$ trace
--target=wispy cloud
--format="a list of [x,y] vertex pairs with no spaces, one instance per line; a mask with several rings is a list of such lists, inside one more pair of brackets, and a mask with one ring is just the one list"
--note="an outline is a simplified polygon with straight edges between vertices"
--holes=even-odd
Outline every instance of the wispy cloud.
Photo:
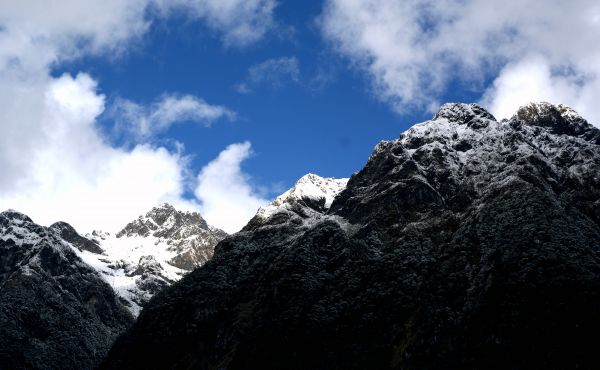
[[279,58],[273,58],[254,65],[249,68],[245,80],[239,84],[235,86],[236,90],[240,93],[246,94],[251,93],[256,89],[262,86],[277,90],[281,88],[288,83],[298,83],[300,78],[300,71],[298,59],[295,57],[281,57]]
[[277,5],[277,0],[157,0],[148,0],[155,4],[160,13],[167,14],[174,12],[180,12],[193,19],[202,19],[213,30],[221,34],[226,45],[231,46],[245,46],[258,41],[270,30],[276,26],[272,15]]
[[123,98],[117,99],[112,107],[110,115],[116,122],[116,129],[130,134],[138,141],[143,141],[165,131],[174,124],[182,122],[195,122],[208,126],[220,119],[234,120],[236,116],[234,112],[223,106],[209,104],[202,99],[194,96],[188,95],[167,94],[158,100],[148,105],[142,105]]
[[[600,96],[600,54],[597,47],[600,42],[600,5],[591,0],[560,1],[554,0],[542,5],[534,0],[503,2],[491,0],[444,0],[406,1],[384,0],[327,0],[319,22],[323,35],[339,53],[349,58],[353,66],[369,75],[375,95],[400,112],[415,108],[425,110],[440,99],[451,84],[456,82],[480,85],[491,78],[499,78],[486,94],[485,100],[494,108],[507,105],[506,97],[523,88],[539,94],[510,100],[510,108],[501,108],[502,115],[531,99],[561,99],[600,125],[600,106],[594,103]],[[536,79],[527,78],[517,87],[515,77],[525,65],[538,71]]]

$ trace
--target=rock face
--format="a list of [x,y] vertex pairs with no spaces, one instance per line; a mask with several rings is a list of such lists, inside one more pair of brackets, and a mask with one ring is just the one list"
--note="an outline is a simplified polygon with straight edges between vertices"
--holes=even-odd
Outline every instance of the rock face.
[[[202,265],[212,257],[214,246],[228,234],[223,231],[210,226],[197,212],[180,212],[168,204],[162,204],[127,225],[115,235],[97,231],[83,237],[75,232],[78,237],[72,236],[68,239],[78,251],[81,258],[91,266],[95,268],[125,301],[133,314],[137,315],[142,306],[155,294],[176,281],[193,269]],[[86,240],[88,244],[96,245],[100,251],[78,247],[84,243],[81,239]]]
[[413,126],[397,140],[380,142],[362,170],[353,176],[329,208],[303,217],[301,207],[287,218],[277,212],[217,244],[213,259],[152,299],[141,313],[135,325],[114,344],[103,368],[302,369],[594,368],[597,364],[597,336],[600,326],[600,132],[567,107],[536,103],[523,108],[511,119],[500,122],[478,105],[444,104],[433,120]]
[[68,224],[56,224],[49,228],[39,226],[26,216],[14,211],[0,212],[0,368],[5,369],[33,368],[38,369],[92,369],[105,356],[116,337],[133,323],[133,317],[114,293],[110,286],[91,268],[80,260],[65,239],[72,238],[74,246],[84,249],[95,249],[99,246],[84,241]]
[[86,238],[82,236],[69,224],[65,222],[56,222],[49,227],[58,232],[63,239],[68,242],[73,246],[80,251],[86,251],[97,254],[101,254],[104,252],[100,247],[100,243],[95,240]]

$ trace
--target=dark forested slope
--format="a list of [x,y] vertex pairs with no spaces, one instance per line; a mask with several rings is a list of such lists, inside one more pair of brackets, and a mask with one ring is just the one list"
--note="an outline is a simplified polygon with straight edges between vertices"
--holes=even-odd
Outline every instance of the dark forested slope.
[[108,284],[102,280],[96,271],[81,260],[63,237],[68,237],[78,242],[77,246],[97,248],[91,241],[72,237],[78,234],[67,224],[63,223],[47,228],[36,224],[25,215],[12,211],[0,212],[0,369],[92,369],[102,360],[117,336],[132,324],[133,318]]
[[294,369],[553,368],[585,368],[597,364],[597,334],[600,330],[600,132],[569,108],[542,103],[522,107],[512,119],[500,122],[478,105],[445,104],[432,120],[412,127],[397,140],[378,144],[363,170],[354,174],[328,210],[301,200],[265,219],[255,218],[243,231],[219,243],[212,260],[151,300],[131,329],[115,343],[104,365],[108,368]]

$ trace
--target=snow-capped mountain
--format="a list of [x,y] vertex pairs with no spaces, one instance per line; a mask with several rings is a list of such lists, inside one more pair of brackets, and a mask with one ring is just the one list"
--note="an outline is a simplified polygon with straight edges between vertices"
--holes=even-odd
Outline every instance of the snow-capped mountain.
[[248,230],[263,225],[268,222],[268,224],[286,222],[294,218],[298,222],[312,222],[322,217],[327,211],[331,205],[334,199],[346,186],[348,178],[337,179],[335,178],[324,178],[314,174],[309,173],[300,178],[294,185],[294,186],[279,196],[270,204],[259,208],[256,215],[243,230]]
[[330,207],[333,200],[346,186],[348,178],[339,179],[333,178],[324,178],[314,174],[307,174],[300,178],[293,187],[279,196],[270,204],[259,209],[256,215],[265,219],[278,212],[284,211],[297,203],[301,203],[306,206],[321,211],[326,211]]
[[[73,250],[72,245],[64,240],[59,234],[75,232],[63,224],[48,228],[35,224],[29,217],[14,211],[0,212],[0,368],[5,369],[33,368],[38,369],[89,369],[95,367],[107,352],[115,338],[133,323],[133,318],[111,287],[103,280],[95,270],[81,260]],[[79,237],[74,245],[78,248],[98,251],[96,247]]]
[[597,341],[593,340],[600,328],[600,132],[567,106],[538,103],[521,107],[511,119],[498,121],[482,107],[472,104],[445,104],[430,121],[413,126],[397,139],[378,144],[362,170],[354,174],[321,216],[310,206],[288,206],[284,199],[261,211],[267,218],[255,217],[246,228],[219,243],[212,260],[150,302],[132,329],[118,339],[105,362],[106,368],[139,367],[301,369],[408,369],[597,368]]
[[61,232],[63,237],[70,242],[81,259],[98,271],[103,277],[128,304],[132,314],[137,315],[142,305],[160,290],[178,280],[191,270],[204,264],[212,257],[214,246],[227,235],[223,230],[209,226],[199,213],[179,211],[169,204],[162,204],[128,224],[120,231],[114,235],[105,232],[97,231],[82,236],[64,223],[58,223],[51,226]]
[[126,238],[125,240],[132,238],[156,238],[154,244],[165,244],[165,251],[174,253],[173,257],[166,261],[177,268],[189,271],[207,262],[212,256],[214,245],[227,236],[226,232],[207,224],[198,212],[184,212],[178,211],[172,206],[165,203],[159,207],[155,207],[151,211],[128,224],[121,231],[116,234],[116,238]]
[[114,339],[131,324],[145,302],[162,289],[170,285],[212,257],[214,246],[228,234],[207,224],[198,213],[177,211],[171,205],[163,204],[128,224],[116,235],[98,231],[82,236],[67,222],[58,222],[48,227],[39,226],[26,216],[15,211],[0,212],[0,368],[94,368],[108,351]]

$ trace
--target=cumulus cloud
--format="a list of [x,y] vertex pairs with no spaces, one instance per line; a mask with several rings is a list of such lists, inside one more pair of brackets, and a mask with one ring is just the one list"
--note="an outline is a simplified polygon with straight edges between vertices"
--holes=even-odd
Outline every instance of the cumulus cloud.
[[257,194],[256,190],[251,185],[249,176],[242,171],[241,164],[252,155],[251,144],[248,142],[230,144],[218,157],[203,168],[198,176],[198,184],[195,193],[201,204],[201,212],[210,224],[217,225],[230,233],[238,231],[254,216],[259,207],[270,202]]
[[298,82],[300,75],[299,63],[296,57],[281,57],[266,60],[250,67],[245,81],[236,86],[236,90],[241,94],[252,93],[254,89],[262,85],[265,85],[273,89],[280,89],[285,83],[292,82]]
[[[518,69],[535,62],[538,75],[546,74],[547,79],[528,79],[527,90],[542,90],[547,87],[554,89],[548,96],[566,99],[587,112],[590,119],[598,124],[600,109],[588,105],[591,97],[597,98],[600,69],[600,50],[596,47],[600,42],[600,7],[596,1],[588,0],[538,2],[534,0],[526,0],[515,2],[500,2],[493,0],[436,0],[410,1],[388,0],[328,0],[319,21],[323,35],[336,50],[349,58],[355,67],[363,71],[370,77],[375,94],[399,112],[414,108],[422,109],[435,104],[452,83],[468,83],[476,87],[490,79],[499,78],[487,93],[484,101],[496,106],[508,104],[505,96],[500,96],[497,104],[495,94],[503,94],[510,79]],[[567,87],[568,95],[557,90]],[[546,85],[530,86],[537,83]]]
[[517,107],[524,105],[532,101],[547,101],[555,104],[562,103],[572,107],[591,123],[600,126],[600,111],[596,102],[600,94],[600,82],[596,74],[587,76],[582,71],[576,72],[572,70],[554,70],[547,60],[543,58],[530,57],[508,65],[503,69],[493,83],[486,91],[482,99],[481,103],[492,111],[497,118],[510,118],[515,112]]
[[[48,224],[60,218],[73,223],[79,229],[89,231],[94,228],[103,228],[113,231],[121,227],[148,207],[163,201],[182,202],[183,180],[187,159],[179,153],[147,145],[140,145],[129,151],[111,147],[101,136],[95,126],[95,118],[103,112],[105,97],[97,92],[96,82],[88,75],[80,73],[75,77],[67,75],[48,81],[44,93],[26,97],[31,104],[40,108],[38,121],[26,123],[28,128],[20,127],[20,121],[3,121],[2,149],[0,160],[4,171],[0,188],[0,205],[4,208],[13,208],[29,214],[41,223]],[[18,102],[20,106],[28,105],[23,102]],[[1,112],[0,119],[6,114]]]
[[191,95],[168,94],[149,105],[141,105],[127,99],[117,99],[112,107],[110,116],[116,120],[118,130],[127,132],[134,136],[138,141],[144,141],[159,133],[163,132],[177,122],[197,122],[207,126],[222,118],[233,120],[237,116],[234,112],[223,106],[209,104],[202,99]]
[[[199,203],[184,197],[190,176],[189,159],[177,148],[165,148],[148,143],[137,145],[130,149],[115,147],[100,132],[96,118],[105,111],[105,96],[98,91],[97,81],[85,73],[55,77],[50,74],[52,66],[90,54],[111,55],[123,52],[129,44],[141,38],[150,26],[154,16],[170,16],[173,11],[190,7],[212,9],[206,12],[183,12],[186,17],[204,22],[222,37],[228,45],[246,45],[261,38],[270,26],[274,1],[176,1],[166,5],[157,0],[93,0],[89,1],[55,0],[50,7],[44,0],[3,1],[0,7],[0,167],[0,209],[14,208],[28,214],[43,225],[61,219],[70,222],[83,232],[96,228],[114,231],[158,203],[166,201],[187,209],[199,209]],[[233,113],[223,107],[210,105],[199,98],[188,96],[167,96],[149,107],[129,104],[138,117],[144,119],[142,136],[159,131],[180,120],[196,120],[207,123],[219,116],[230,117]]]

